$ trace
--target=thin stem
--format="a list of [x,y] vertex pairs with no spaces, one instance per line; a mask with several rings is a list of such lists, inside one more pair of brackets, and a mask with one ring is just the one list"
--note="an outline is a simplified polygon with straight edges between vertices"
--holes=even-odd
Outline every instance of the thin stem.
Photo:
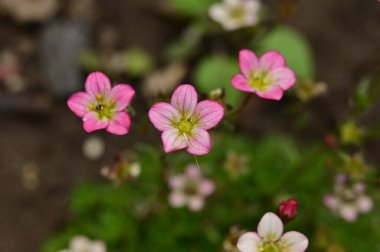
[[244,108],[248,103],[250,99],[252,94],[251,93],[247,93],[243,101],[237,109],[229,114],[228,117],[232,117],[239,114]]
[[194,155],[193,155],[198,168],[200,169],[200,165],[199,165],[197,157]]

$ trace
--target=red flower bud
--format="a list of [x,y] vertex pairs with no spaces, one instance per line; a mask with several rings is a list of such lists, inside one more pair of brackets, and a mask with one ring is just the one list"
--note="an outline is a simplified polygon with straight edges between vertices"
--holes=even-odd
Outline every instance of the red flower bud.
[[281,202],[278,208],[278,213],[279,217],[283,220],[284,223],[286,223],[295,218],[297,214],[297,207],[298,201],[295,199],[291,199]]

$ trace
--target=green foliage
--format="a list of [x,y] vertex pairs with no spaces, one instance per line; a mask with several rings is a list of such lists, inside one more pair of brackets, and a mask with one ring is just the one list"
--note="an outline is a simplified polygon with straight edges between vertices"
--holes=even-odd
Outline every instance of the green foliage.
[[277,50],[282,53],[285,57],[287,61],[288,66],[295,71],[296,74],[300,77],[306,77],[313,78],[315,74],[314,72],[315,67],[311,50],[307,42],[302,35],[293,29],[289,27],[284,25],[280,25],[271,31],[267,36],[263,38],[260,42],[259,52],[263,53],[264,52],[270,50]]
[[233,75],[239,72],[237,59],[228,57],[223,55],[215,55],[203,59],[198,65],[195,70],[194,75],[194,79],[195,83],[201,92],[209,92],[214,89],[219,88],[224,88],[226,92],[226,102],[232,105],[238,105],[241,101],[242,96],[242,92],[239,91],[233,88],[231,84],[231,79]]
[[[69,226],[61,233],[50,239],[42,248],[41,252],[54,252],[67,246],[71,237],[78,234],[83,234],[95,239],[105,240],[109,252],[134,251],[220,251],[224,239],[232,226],[237,225],[250,230],[255,230],[260,217],[267,211],[276,211],[276,207],[280,200],[289,197],[297,198],[300,202],[299,209],[299,217],[288,226],[285,230],[297,230],[304,233],[312,239],[318,233],[323,233],[330,239],[346,248],[360,248],[360,251],[375,251],[380,234],[375,227],[379,220],[374,212],[365,216],[361,216],[357,222],[348,224],[333,214],[323,206],[322,199],[327,189],[322,189],[321,184],[332,181],[326,168],[326,155],[324,149],[317,145],[300,148],[297,143],[288,138],[279,136],[268,137],[258,141],[246,136],[227,134],[213,136],[214,146],[209,155],[197,158],[204,175],[216,182],[216,192],[207,200],[204,211],[194,213],[185,208],[175,209],[170,206],[167,201],[169,190],[166,182],[169,174],[182,173],[187,165],[195,162],[193,157],[183,152],[176,152],[165,156],[162,150],[147,146],[139,146],[138,151],[138,159],[143,170],[137,181],[131,181],[118,188],[111,184],[99,183],[82,184],[75,189],[70,200],[70,208],[72,215]],[[233,170],[227,170],[226,164],[231,152],[245,157],[247,170],[237,167]],[[358,237],[365,232],[367,236],[355,244],[351,237]],[[315,248],[319,246],[318,239],[310,245]],[[328,233],[322,230],[328,225]]]
[[178,13],[186,17],[192,17],[192,18],[201,16],[206,14],[209,6],[213,3],[219,1],[217,0],[190,0],[192,1],[186,0],[170,0],[171,4],[175,9]]

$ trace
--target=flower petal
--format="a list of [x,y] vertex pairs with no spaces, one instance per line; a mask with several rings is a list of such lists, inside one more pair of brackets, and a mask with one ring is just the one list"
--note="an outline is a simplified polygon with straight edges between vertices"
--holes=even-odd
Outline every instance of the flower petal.
[[307,249],[308,245],[308,238],[304,235],[301,233],[294,231],[289,231],[291,232],[287,232],[281,237],[281,241],[285,246],[283,247],[285,247],[283,251],[290,252],[303,252]]
[[182,192],[178,191],[174,191],[169,194],[169,202],[171,206],[176,208],[184,206],[186,201],[186,197],[185,196]]
[[184,187],[186,180],[184,176],[182,175],[175,175],[177,176],[172,176],[170,177],[168,182],[169,186],[173,189],[179,189]]
[[372,199],[370,197],[363,195],[361,197],[360,195],[356,202],[358,208],[360,212],[365,213],[369,212],[372,209],[373,205]]
[[195,89],[192,85],[187,84],[183,84],[176,88],[171,98],[171,103],[174,108],[180,113],[183,115],[191,116],[193,113],[196,107],[198,99],[198,95]]
[[215,189],[215,185],[213,181],[209,180],[203,180],[200,185],[200,193],[203,195],[207,196],[211,194],[214,190]]
[[352,222],[356,220],[358,215],[358,210],[355,205],[351,205],[347,204],[340,207],[339,212],[342,218],[344,219],[348,222]]
[[244,49],[239,52],[239,62],[241,73],[247,78],[249,77],[250,73],[253,69],[255,69],[259,68],[259,63],[255,53],[250,50],[246,49]]
[[168,103],[161,102],[154,105],[153,105],[149,111],[148,115],[150,120],[154,126],[156,128],[161,131],[167,130],[172,128],[172,124],[171,126],[173,120],[177,120],[180,116],[178,112],[172,105]]
[[215,21],[220,22],[224,21],[227,17],[228,16],[226,10],[223,5],[224,4],[217,3],[215,4],[213,4],[209,9],[209,16]]
[[130,85],[126,84],[119,84],[114,86],[111,90],[109,94],[109,98],[114,99],[116,103],[116,111],[120,111],[125,109],[130,103],[131,100],[135,94],[135,91]]
[[172,128],[174,129],[168,129],[163,132],[161,136],[163,143],[164,147],[164,151],[167,153],[177,150],[182,149],[188,146],[188,137],[184,134],[180,134],[178,130],[179,129]]
[[196,196],[190,197],[188,200],[188,204],[189,208],[193,211],[199,211],[203,208],[204,204],[204,198],[198,195]]
[[94,241],[92,245],[92,249],[91,252],[106,252],[106,247],[104,243],[105,242],[98,241]]
[[107,128],[107,127],[109,123],[107,119],[104,119],[100,120],[95,112],[87,112],[83,117],[83,126],[86,132],[90,133],[91,132],[98,130]]
[[209,133],[205,130],[201,129],[194,129],[192,133],[193,134],[191,138],[190,139],[189,144],[187,150],[190,153],[196,155],[203,155],[207,154],[210,150],[211,146],[211,142]]
[[200,169],[195,165],[189,165],[186,169],[186,171],[185,172],[187,177],[192,179],[196,179],[201,177]]
[[113,120],[110,121],[108,127],[107,126],[107,131],[113,134],[120,135],[124,135],[128,133],[129,131],[130,126],[131,122],[130,116],[125,112],[116,112],[115,116],[114,116]]
[[283,232],[283,224],[280,218],[275,214],[268,211],[261,219],[258,225],[258,234],[266,241],[274,241],[278,240]]
[[262,244],[261,240],[258,234],[254,232],[249,232],[244,234],[238,239],[237,245],[238,249],[242,252],[258,252],[260,251],[259,248]]
[[224,114],[224,109],[222,105],[221,105],[217,102],[209,100],[206,100],[199,103],[198,104],[195,110],[194,114],[198,120],[199,125],[197,126],[200,128],[205,129],[209,129],[216,126],[221,120],[223,118]]
[[84,92],[78,92],[73,94],[68,98],[67,104],[71,111],[73,111],[77,116],[82,117],[87,113],[89,112],[89,110],[88,106],[91,102],[92,101],[92,97],[88,94]]
[[85,83],[85,91],[93,96],[95,96],[99,94],[104,94],[108,91],[111,90],[111,84],[109,78],[104,74],[100,72],[94,72],[90,74],[89,75]]
[[267,87],[267,90],[263,91],[256,91],[256,94],[260,97],[266,99],[277,100],[281,100],[282,97],[284,92],[281,87],[274,85]]
[[260,68],[263,68],[267,70],[271,70],[277,68],[286,66],[285,65],[285,58],[279,52],[275,51],[268,51],[261,56],[259,60],[260,66]]
[[274,79],[273,84],[279,86],[284,90],[286,90],[290,88],[294,85],[296,81],[296,77],[294,73],[291,69],[285,67],[281,67],[275,69],[270,72],[270,76]]
[[255,92],[255,89],[250,86],[249,85],[247,78],[242,75],[242,74],[238,74],[234,76],[231,81],[233,87],[234,87],[239,90],[246,92]]

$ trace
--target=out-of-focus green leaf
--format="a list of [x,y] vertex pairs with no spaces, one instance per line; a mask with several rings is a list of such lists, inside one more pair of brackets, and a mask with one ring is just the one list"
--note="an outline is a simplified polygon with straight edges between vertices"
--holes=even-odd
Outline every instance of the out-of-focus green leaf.
[[285,25],[282,25],[277,27],[272,31],[265,37],[260,42],[259,52],[262,53],[269,50],[276,50],[283,54],[286,58],[287,64],[299,77],[304,77],[313,78],[315,74],[314,72],[315,70],[314,61],[311,50],[309,45],[303,36],[295,30]]
[[208,7],[213,3],[219,1],[217,0],[170,0],[171,5],[173,6],[178,13],[186,17],[195,17],[205,15],[207,14]]
[[209,92],[217,88],[225,88],[226,97],[225,98],[226,102],[234,106],[240,104],[242,95],[243,93],[233,88],[231,84],[231,79],[233,75],[239,72],[237,59],[232,58],[222,55],[216,55],[203,59],[198,65],[195,70],[194,77],[195,85],[203,92]]

